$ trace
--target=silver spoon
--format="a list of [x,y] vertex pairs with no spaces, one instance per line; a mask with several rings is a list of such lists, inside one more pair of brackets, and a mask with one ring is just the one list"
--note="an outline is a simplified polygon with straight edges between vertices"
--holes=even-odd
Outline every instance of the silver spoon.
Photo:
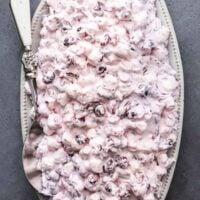
[[[37,112],[37,98],[35,86],[36,86],[35,82],[36,74],[36,69],[33,63],[32,44],[31,31],[31,27],[30,4],[30,0],[11,0],[10,3],[11,10],[16,23],[17,29],[23,45],[24,47],[24,54],[22,58],[22,63],[24,67],[25,75],[26,80],[28,81],[30,86],[32,95],[31,100],[36,112]],[[43,131],[35,118],[28,134],[26,137],[24,144],[23,152],[22,156],[25,175],[32,186],[40,193],[42,193],[41,176],[41,172],[37,169],[37,165],[38,159],[33,155],[40,141],[43,136]]]

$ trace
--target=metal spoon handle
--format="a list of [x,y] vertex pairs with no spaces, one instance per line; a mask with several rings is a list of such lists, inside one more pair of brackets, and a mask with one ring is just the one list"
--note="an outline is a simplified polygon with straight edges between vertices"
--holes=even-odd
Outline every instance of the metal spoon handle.
[[30,6],[30,0],[11,0],[10,2],[10,6],[16,23],[19,34],[25,49],[25,51],[30,51],[31,49],[32,42],[31,35],[31,23]]
[[32,53],[32,44],[31,25],[30,2],[30,0],[10,0],[10,7],[13,14],[14,20],[15,20],[17,29],[23,45],[25,51],[22,58],[22,63],[24,67],[25,76],[29,83],[32,95],[32,103],[35,109],[36,112],[37,108],[37,96],[35,88],[36,69],[34,63],[34,57]]

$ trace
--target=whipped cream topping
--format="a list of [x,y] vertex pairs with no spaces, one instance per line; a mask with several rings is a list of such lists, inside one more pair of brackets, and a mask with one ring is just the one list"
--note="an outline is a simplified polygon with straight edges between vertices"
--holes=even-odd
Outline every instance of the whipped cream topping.
[[41,40],[37,54],[39,66],[37,70],[38,120],[44,131],[44,136],[35,152],[38,162],[37,168],[42,172],[42,193],[51,196],[51,200],[137,200],[154,200],[159,198],[162,182],[162,178],[167,172],[173,161],[168,155],[168,151],[176,141],[177,119],[177,103],[179,82],[177,80],[175,69],[170,65],[167,47],[168,43],[169,31],[161,22],[156,12],[155,0],[47,0],[49,12],[43,19],[41,33]]

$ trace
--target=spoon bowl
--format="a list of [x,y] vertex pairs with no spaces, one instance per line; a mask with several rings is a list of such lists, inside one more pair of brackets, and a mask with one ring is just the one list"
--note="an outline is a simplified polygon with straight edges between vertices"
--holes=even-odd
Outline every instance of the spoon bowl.
[[27,136],[24,144],[22,157],[24,170],[26,177],[32,186],[40,193],[42,193],[42,187],[41,183],[42,177],[42,172],[38,170],[37,166],[38,164],[38,159],[35,155],[36,151],[41,140],[44,134],[43,135],[43,130],[37,122],[38,121],[34,121],[34,122],[30,129],[30,133]]

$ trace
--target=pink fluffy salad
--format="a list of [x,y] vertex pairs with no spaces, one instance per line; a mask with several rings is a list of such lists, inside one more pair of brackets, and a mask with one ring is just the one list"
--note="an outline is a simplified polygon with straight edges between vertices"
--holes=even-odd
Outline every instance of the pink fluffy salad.
[[39,159],[37,167],[42,173],[42,193],[49,196],[53,200],[154,200],[159,199],[163,176],[166,175],[174,160],[167,155],[176,141],[177,121],[178,117],[177,104],[179,81],[178,83],[176,71],[169,63],[168,47],[169,30],[163,25],[157,15],[155,0],[47,0],[49,11],[42,20],[41,39],[37,54],[39,66],[37,70],[38,120],[44,131],[44,135],[36,150],[35,156]]

